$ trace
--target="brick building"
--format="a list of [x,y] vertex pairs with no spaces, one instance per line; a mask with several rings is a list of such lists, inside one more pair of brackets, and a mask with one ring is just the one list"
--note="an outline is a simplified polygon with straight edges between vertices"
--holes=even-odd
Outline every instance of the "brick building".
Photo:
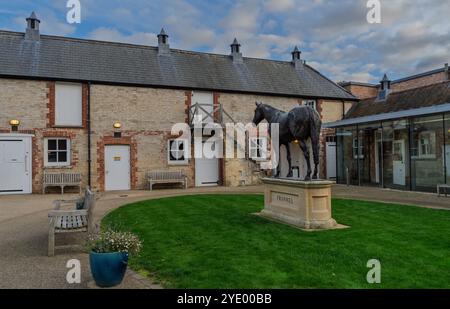
[[450,88],[448,63],[442,68],[393,81],[385,75],[379,85],[353,82],[346,82],[340,84],[362,100],[350,109],[343,120],[325,125],[337,130],[337,182],[358,185],[368,185],[394,189],[436,192],[438,185],[450,184]]
[[[44,172],[61,172],[68,171],[81,173],[84,187],[88,185],[97,190],[142,189],[146,187],[146,172],[163,168],[182,170],[188,175],[189,186],[218,185],[234,186],[257,183],[260,173],[257,162],[243,159],[186,159],[183,154],[184,144],[176,145],[175,151],[168,151],[175,144],[170,128],[176,123],[189,123],[194,106],[200,106],[214,114],[216,123],[229,121],[247,123],[252,119],[256,101],[266,103],[287,111],[301,103],[316,107],[324,122],[339,121],[357,99],[351,94],[319,73],[303,61],[298,50],[294,50],[291,62],[249,58],[243,56],[238,41],[232,42],[230,55],[222,55],[178,50],[169,48],[168,35],[162,31],[158,36],[158,46],[154,47],[41,35],[39,31],[40,21],[34,13],[27,20],[26,33],[0,31],[0,194],[41,192]],[[326,134],[334,134],[332,130],[324,129],[321,153],[324,162]],[[301,155],[297,145],[293,145],[296,149],[293,160],[300,162]],[[327,177],[327,167],[322,163],[320,176]],[[113,167],[120,162],[121,168]]]

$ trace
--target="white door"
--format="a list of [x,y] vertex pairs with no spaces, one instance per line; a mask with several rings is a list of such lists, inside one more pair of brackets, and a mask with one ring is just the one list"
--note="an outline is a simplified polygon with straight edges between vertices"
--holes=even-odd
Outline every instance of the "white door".
[[335,179],[336,177],[336,142],[327,142],[326,145],[326,161],[327,179]]
[[196,104],[197,103],[202,109],[199,108],[197,115],[201,115],[201,120],[205,119],[203,123],[211,123],[213,122],[213,118],[209,116],[208,117],[208,113],[213,116],[213,93],[209,92],[202,92],[194,91],[192,99],[192,104]]
[[393,184],[404,186],[406,183],[406,175],[405,152],[405,141],[403,140],[396,140],[394,141],[393,142]]
[[[197,187],[208,186],[217,186],[219,182],[219,159],[217,158],[207,159],[209,158],[195,158],[195,182]],[[210,150],[212,145],[207,145],[207,143],[214,143],[214,141],[204,141],[203,144],[204,150],[207,146]]]
[[31,157],[31,137],[10,136],[0,135],[0,194],[28,194],[32,192],[32,187],[31,183],[32,171],[31,166],[32,162]]
[[121,145],[112,145],[105,147],[105,190],[108,191],[126,190],[130,190],[130,147]]

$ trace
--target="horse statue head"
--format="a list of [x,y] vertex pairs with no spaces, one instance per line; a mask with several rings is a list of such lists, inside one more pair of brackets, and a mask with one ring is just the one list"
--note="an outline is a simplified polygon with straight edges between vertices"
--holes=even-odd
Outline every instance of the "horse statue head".
[[258,125],[261,121],[265,119],[264,108],[264,104],[256,102],[255,101],[256,107],[253,120],[252,123],[255,123],[253,124]]

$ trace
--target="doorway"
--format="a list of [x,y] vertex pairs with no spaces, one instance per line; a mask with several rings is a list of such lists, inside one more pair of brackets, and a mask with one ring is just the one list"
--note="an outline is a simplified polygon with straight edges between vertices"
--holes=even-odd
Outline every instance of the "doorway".
[[130,190],[131,186],[130,185],[130,170],[130,147],[125,145],[112,145],[108,146],[105,146],[105,190],[107,191]]
[[0,134],[0,195],[13,194],[28,194],[32,193],[32,171],[31,148],[31,136],[26,135],[6,134]]

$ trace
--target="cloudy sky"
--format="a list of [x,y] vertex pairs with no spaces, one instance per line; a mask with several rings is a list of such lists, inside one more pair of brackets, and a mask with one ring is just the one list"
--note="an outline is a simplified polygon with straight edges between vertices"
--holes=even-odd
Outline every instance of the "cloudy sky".
[[70,25],[66,22],[67,0],[0,0],[0,29],[19,31],[24,31],[26,17],[34,10],[42,21],[41,27],[43,34],[48,34],[150,45],[156,45],[156,35],[163,26],[170,37],[171,47],[175,48],[218,53],[228,53],[231,40],[236,37],[242,45],[243,56],[288,60],[295,44],[302,50],[302,57],[311,65],[335,81],[350,80],[365,82],[378,82],[384,72],[394,79],[442,67],[445,62],[450,62],[450,0],[380,0],[382,11],[382,24],[368,24],[366,17],[368,10],[366,0],[160,0],[80,0],[82,8],[82,23]]

